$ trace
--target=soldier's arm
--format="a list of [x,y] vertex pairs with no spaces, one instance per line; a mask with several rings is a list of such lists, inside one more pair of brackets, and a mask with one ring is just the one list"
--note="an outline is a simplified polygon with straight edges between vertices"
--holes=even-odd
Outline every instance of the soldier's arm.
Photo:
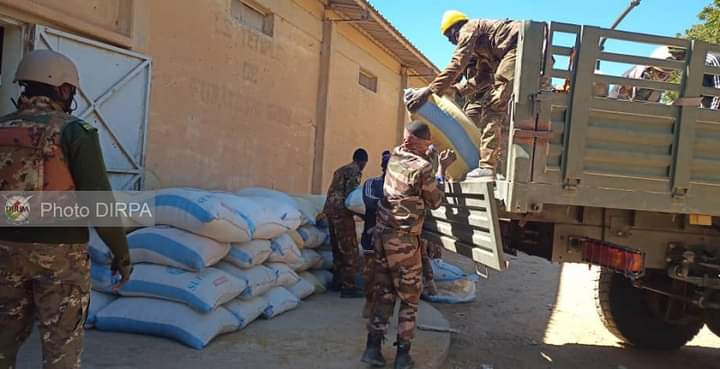
[[430,83],[429,88],[431,91],[437,95],[441,95],[456,81],[458,76],[462,73],[468,65],[474,52],[475,43],[477,38],[475,32],[461,32],[459,38],[457,45],[450,62],[442,72]]
[[361,184],[361,179],[362,173],[358,171],[358,172],[353,171],[346,173],[345,183],[344,190],[345,188],[344,198],[347,198],[350,194],[352,192]]
[[[77,191],[112,191],[105,166],[99,142],[97,129],[87,123],[78,121],[67,125],[62,134],[62,144]],[[96,227],[97,232],[100,237],[107,245],[113,253],[118,268],[129,268],[130,262],[127,239],[123,227]]]
[[426,165],[420,172],[421,195],[427,207],[431,209],[437,209],[441,204],[444,194],[440,187],[438,185],[437,180],[431,165]]

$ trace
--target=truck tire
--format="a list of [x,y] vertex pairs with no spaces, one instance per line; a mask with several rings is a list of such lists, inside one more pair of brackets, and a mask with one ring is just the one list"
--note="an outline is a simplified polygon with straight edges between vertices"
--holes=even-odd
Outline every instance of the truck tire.
[[600,273],[596,294],[596,305],[600,318],[607,329],[619,339],[627,344],[644,349],[673,350],[683,346],[699,333],[704,324],[702,318],[689,315],[684,315],[669,322],[652,306],[660,301],[666,304],[670,299],[666,296],[649,291],[634,287],[629,279],[610,270],[604,269]]

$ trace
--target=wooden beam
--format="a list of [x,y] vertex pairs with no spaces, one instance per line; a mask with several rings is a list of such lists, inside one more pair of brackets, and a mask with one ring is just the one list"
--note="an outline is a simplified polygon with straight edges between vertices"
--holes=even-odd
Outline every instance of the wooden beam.
[[318,90],[316,102],[316,125],[314,141],[314,150],[312,174],[311,185],[311,192],[315,194],[322,193],[326,128],[328,116],[328,103],[330,80],[331,58],[333,51],[332,38],[334,31],[334,26],[332,21],[326,17],[323,22],[319,77],[318,82]]

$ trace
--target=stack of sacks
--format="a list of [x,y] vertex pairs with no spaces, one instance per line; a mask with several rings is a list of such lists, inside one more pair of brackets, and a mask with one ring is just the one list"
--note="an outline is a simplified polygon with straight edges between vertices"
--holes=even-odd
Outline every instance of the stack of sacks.
[[[120,298],[109,295],[93,298],[88,324],[104,330],[156,335],[174,339],[196,349],[202,349],[217,335],[243,328],[259,317],[272,318],[298,306],[301,299],[324,291],[329,272],[316,270],[329,264],[315,249],[327,243],[327,231],[314,225],[318,210],[314,202],[291,197],[276,191],[258,188],[247,189],[235,194],[183,188],[159,190],[155,198],[155,219],[158,226],[139,229],[129,234],[128,239],[134,270],[130,280],[119,291]],[[108,266],[97,270],[109,271],[109,263],[105,250],[99,249],[92,252],[99,265]],[[113,281],[107,281],[104,274],[98,273],[96,290],[109,291]]]

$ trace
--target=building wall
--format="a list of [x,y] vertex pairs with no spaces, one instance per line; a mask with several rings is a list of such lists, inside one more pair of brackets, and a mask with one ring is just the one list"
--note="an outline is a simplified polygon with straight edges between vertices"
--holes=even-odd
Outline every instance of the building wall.
[[[146,187],[188,186],[230,190],[248,186],[264,186],[292,192],[309,192],[311,187],[321,47],[323,6],[321,0],[254,0],[274,14],[274,30],[272,38],[248,28],[231,16],[231,0],[174,0],[172,7],[160,0],[68,0],[73,7],[60,7],[52,0],[0,0],[0,13],[30,22],[39,22],[122,46],[147,54],[153,58],[153,74],[146,163]],[[400,65],[390,54],[348,23],[335,23],[334,29],[323,167],[323,188],[327,187],[335,168],[350,161],[354,148],[365,147],[372,158],[365,177],[379,174],[379,153],[394,146],[399,140],[398,123],[400,84]],[[378,77],[378,92],[370,91],[358,84],[360,67]]]

